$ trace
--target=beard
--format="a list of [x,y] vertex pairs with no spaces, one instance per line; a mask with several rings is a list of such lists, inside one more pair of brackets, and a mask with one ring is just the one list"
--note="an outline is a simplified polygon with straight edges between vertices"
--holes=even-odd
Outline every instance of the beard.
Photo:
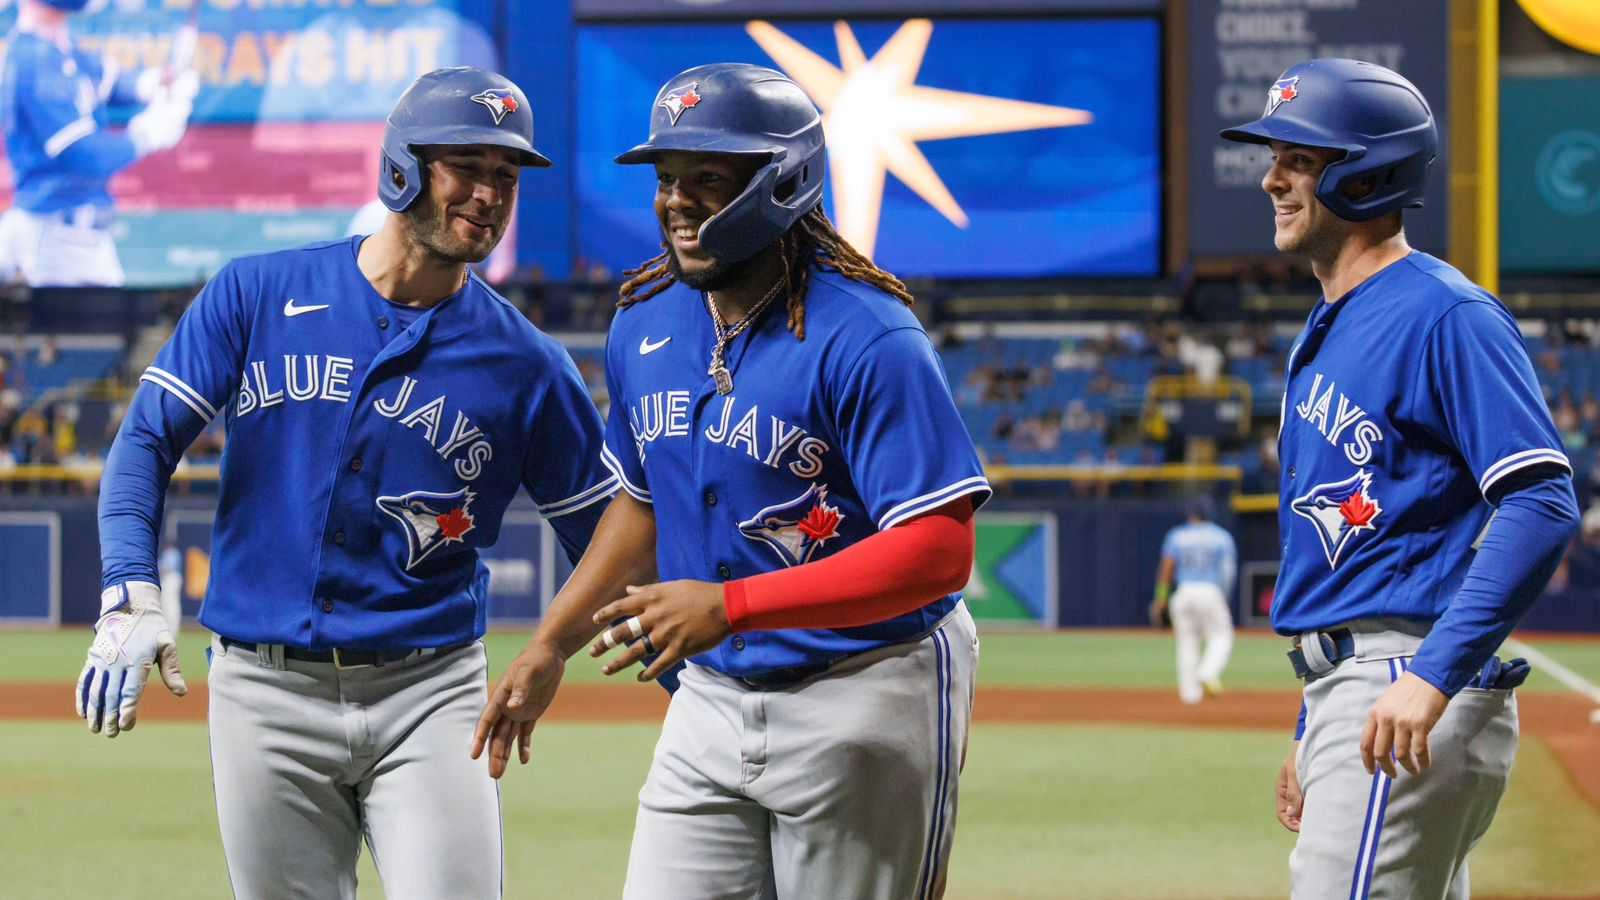
[[427,251],[430,256],[445,264],[477,264],[488,258],[503,235],[503,223],[497,225],[490,239],[477,243],[464,241],[452,232],[434,197],[426,190],[418,201],[405,211],[412,242]]
[[726,262],[714,257],[711,265],[699,273],[691,275],[685,273],[681,266],[676,250],[669,245],[667,253],[667,262],[672,275],[681,283],[694,290],[703,291],[718,291],[737,286],[748,279],[754,268],[754,257],[734,262]]

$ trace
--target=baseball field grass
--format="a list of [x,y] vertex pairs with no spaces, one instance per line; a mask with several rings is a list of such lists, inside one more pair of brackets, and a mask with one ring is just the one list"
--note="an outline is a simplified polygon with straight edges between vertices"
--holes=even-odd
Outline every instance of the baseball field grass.
[[[1219,710],[1260,702],[1270,707],[1251,727],[1207,727],[1205,704],[1182,724],[1053,720],[1053,706],[1016,710],[1016,697],[1091,696],[1102,690],[1181,713],[1174,694],[1171,636],[1126,632],[985,635],[976,717],[963,784],[948,897],[957,898],[1264,898],[1287,894],[1286,858],[1293,841],[1272,816],[1271,783],[1292,736],[1293,696],[1279,638],[1242,633]],[[152,707],[138,729],[111,742],[56,713],[23,712],[29,695],[58,696],[65,711],[87,641],[87,631],[0,632],[0,894],[8,898],[210,898],[230,896],[212,803],[207,740],[201,716],[204,693]],[[647,769],[658,726],[634,713],[631,721],[548,720],[536,731],[534,764],[513,771],[503,783],[507,897],[615,898],[623,881],[637,790]],[[1471,859],[1475,898],[1600,897],[1600,815],[1543,736],[1528,734],[1522,744],[1511,786],[1492,831]],[[1531,638],[1527,641],[1583,678],[1600,682],[1600,642]],[[205,679],[204,636],[190,631],[182,638],[185,672],[197,687]],[[1570,699],[1568,689],[1542,675],[1526,686],[1527,707],[1542,699]],[[488,640],[491,661],[502,666],[522,643],[522,635],[496,632]],[[600,683],[597,667],[580,657],[568,668],[570,684]],[[376,872],[363,858],[361,897],[383,897]],[[618,698],[657,687],[617,686]]]

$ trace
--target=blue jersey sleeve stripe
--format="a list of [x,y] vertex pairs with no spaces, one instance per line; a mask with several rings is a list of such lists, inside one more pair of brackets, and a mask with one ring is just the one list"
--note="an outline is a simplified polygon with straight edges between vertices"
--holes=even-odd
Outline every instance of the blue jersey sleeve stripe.
[[981,492],[985,494],[991,493],[990,485],[984,476],[973,476],[939,490],[901,503],[887,511],[879,520],[879,530],[886,530],[912,517],[944,505],[949,502],[962,496]]
[[145,371],[140,380],[149,382],[165,389],[172,393],[208,422],[215,418],[217,411],[206,399],[191,387],[170,373],[152,366]]
[[620,463],[616,460],[609,447],[602,447],[601,456],[602,462],[616,477],[627,492],[636,499],[648,503],[653,502],[649,491],[631,483],[627,477]]
[[1508,474],[1533,465],[1554,463],[1572,472],[1572,467],[1568,458],[1562,451],[1546,448],[1541,448],[1519,452],[1504,458],[1489,467],[1480,481],[1480,491],[1486,495],[1492,486]]
[[74,143],[94,133],[97,129],[96,124],[92,118],[80,118],[70,123],[59,130],[44,142],[44,149],[47,156],[53,159],[57,157]]
[[547,519],[559,517],[578,511],[615,493],[620,479],[613,475],[576,496],[558,502],[538,507],[540,513]]

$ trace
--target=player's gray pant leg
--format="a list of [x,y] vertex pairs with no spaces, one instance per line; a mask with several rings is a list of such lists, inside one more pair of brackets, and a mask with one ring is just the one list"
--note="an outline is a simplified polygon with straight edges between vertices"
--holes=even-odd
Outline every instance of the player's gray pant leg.
[[215,653],[211,678],[212,756],[223,843],[236,896],[243,898],[355,898],[355,861],[365,833],[390,900],[500,897],[502,853],[497,790],[482,765],[466,757],[472,731],[486,696],[484,650],[476,644],[455,652],[387,666],[339,670],[328,664],[286,662],[283,669],[264,664],[250,652]]
[[776,897],[770,882],[770,813],[743,793],[745,736],[742,704],[758,694],[692,663],[680,674],[680,688],[672,698],[639,805],[624,894],[625,900],[744,900]]
[[1409,900],[1463,900],[1468,896],[1467,855],[1486,832],[1507,785],[1517,742],[1516,703],[1509,691],[1464,690],[1454,698],[1429,738],[1433,766],[1418,777],[1402,771],[1397,779],[1367,774],[1360,761],[1359,742],[1371,705],[1405,669],[1410,658],[1351,660],[1306,686],[1307,728],[1300,747],[1299,774],[1305,799],[1300,836],[1290,861],[1295,900],[1390,898]]
[[226,654],[214,648],[208,681],[211,759],[221,836],[234,896],[240,900],[312,900],[316,898],[356,898],[355,868],[360,842],[359,807],[354,794],[337,684],[300,672],[276,670],[259,665],[254,655],[235,650]]
[[348,700],[368,703],[367,723],[376,752],[368,757],[371,768],[357,793],[364,809],[363,824],[388,900],[437,900],[441,898],[499,898],[502,891],[502,838],[497,783],[488,776],[484,760],[473,761],[466,750],[486,700],[487,655],[480,643],[407,666],[354,670],[346,680]]
[[977,634],[963,605],[929,638],[854,656],[823,675],[786,690],[756,691],[721,675],[691,666],[674,701],[641,802],[625,896],[633,900],[715,897],[848,898],[918,898],[942,896],[955,825],[958,776],[965,752],[977,660]]

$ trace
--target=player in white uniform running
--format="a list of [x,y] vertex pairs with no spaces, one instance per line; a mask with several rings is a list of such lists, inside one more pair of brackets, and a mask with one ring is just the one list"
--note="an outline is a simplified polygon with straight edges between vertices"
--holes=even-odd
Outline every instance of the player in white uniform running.
[[1290,352],[1279,448],[1282,467],[1279,514],[1283,556],[1272,612],[1273,628],[1292,639],[1291,662],[1305,683],[1301,725],[1277,783],[1278,818],[1299,836],[1290,864],[1294,898],[1456,900],[1470,894],[1467,855],[1486,832],[1506,787],[1517,743],[1516,687],[1528,673],[1524,660],[1500,661],[1494,652],[1544,588],[1579,522],[1569,465],[1515,322],[1499,301],[1446,263],[1407,246],[1400,211],[1420,204],[1438,143],[1433,115],[1416,86],[1386,68],[1355,60],[1317,59],[1292,67],[1271,87],[1262,118],[1222,133],[1225,138],[1270,146],[1273,162],[1262,183],[1274,209],[1277,249],[1307,258],[1325,293]]
[[631,274],[609,337],[606,368],[612,401],[604,457],[625,487],[596,531],[594,543],[530,643],[501,680],[480,723],[475,752],[489,748],[492,772],[502,772],[514,743],[527,762],[526,739],[557,687],[566,660],[609,623],[591,654],[631,641],[604,669],[611,674],[658,653],[640,678],[651,679],[687,657],[640,800],[624,895],[629,898],[927,898],[943,893],[977,662],[975,626],[959,596],[974,559],[972,513],[990,492],[928,338],[910,311],[906,288],[843,242],[820,209],[826,155],[820,114],[798,86],[776,70],[721,63],[689,70],[669,81],[655,100],[649,141],[618,158],[622,163],[654,165],[664,252]]
[[[85,8],[88,0],[21,0],[15,30],[10,34],[0,85],[0,128],[15,181],[15,204],[0,217],[0,283],[19,276],[32,286],[120,286],[125,278],[110,229],[113,203],[107,184],[113,175],[141,157],[176,146],[186,129],[199,82],[192,69],[121,72],[112,60],[88,53],[74,46],[68,27],[68,14]],[[108,130],[108,107],[142,107],[121,133]]]
[[1232,614],[1228,601],[1237,574],[1237,552],[1235,542],[1227,530],[1213,522],[1208,498],[1198,498],[1190,503],[1187,521],[1170,530],[1163,541],[1155,597],[1151,610],[1152,621],[1159,621],[1164,611],[1169,614],[1176,640],[1179,697],[1184,704],[1197,704],[1207,693],[1214,696],[1222,692],[1221,677],[1230,658],[1234,637]]
[[232,889],[238,898],[355,898],[357,856],[366,842],[391,900],[500,897],[502,845],[496,784],[464,752],[486,697],[485,632],[489,574],[477,551],[496,542],[503,514],[519,490],[526,490],[573,559],[581,553],[617,480],[600,466],[601,422],[570,356],[466,268],[488,256],[513,213],[521,167],[550,165],[533,147],[533,118],[523,91],[499,75],[470,67],[425,73],[401,97],[385,126],[380,193],[391,213],[376,234],[233,260],[208,283],[144,376],[108,458],[101,493],[102,613],[75,700],[91,729],[113,737],[134,726],[144,679],[155,660],[170,689],[185,690],[157,587],[156,541],[166,485],[183,450],[216,415],[229,424],[202,624],[216,633],[210,658],[209,735],[218,815]]

